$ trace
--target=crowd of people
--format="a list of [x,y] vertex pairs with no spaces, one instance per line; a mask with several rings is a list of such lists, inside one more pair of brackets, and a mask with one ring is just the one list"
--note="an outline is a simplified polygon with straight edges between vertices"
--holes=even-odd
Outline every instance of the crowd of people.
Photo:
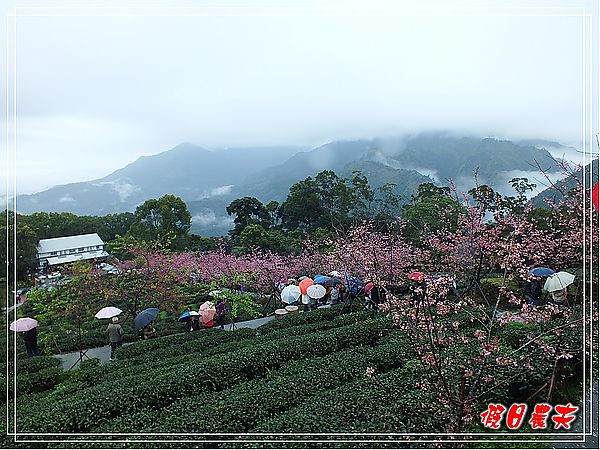
[[[427,286],[425,277],[420,271],[409,275],[408,280],[402,287],[387,285],[376,279],[364,282],[353,277],[354,284],[349,283],[347,279],[343,282],[341,278],[320,276],[329,279],[318,288],[319,295],[312,295],[306,286],[313,286],[313,280],[307,277],[291,278],[279,284],[280,294],[287,286],[297,286],[298,296],[283,303],[296,308],[303,306],[303,313],[328,305],[335,305],[361,298],[365,309],[376,311],[388,298],[389,294],[397,295],[402,294],[409,296],[414,307],[418,307],[426,296]],[[217,303],[206,302],[212,311],[206,319],[202,305],[198,312],[190,311],[184,323],[186,332],[194,332],[202,329],[216,327],[224,329],[228,312],[229,312],[225,296],[209,298]],[[542,285],[543,276],[531,276],[523,285],[523,297],[528,305],[537,306],[543,303],[550,297],[555,305],[568,304],[568,287],[549,291]],[[106,330],[111,350],[110,360],[114,361],[117,348],[121,346],[125,332],[117,315],[111,319]],[[22,333],[28,358],[40,354],[37,343],[37,327]],[[139,330],[141,338],[145,340],[155,337],[157,333],[152,320]],[[571,276],[570,283],[575,276],[564,272],[559,273]]]

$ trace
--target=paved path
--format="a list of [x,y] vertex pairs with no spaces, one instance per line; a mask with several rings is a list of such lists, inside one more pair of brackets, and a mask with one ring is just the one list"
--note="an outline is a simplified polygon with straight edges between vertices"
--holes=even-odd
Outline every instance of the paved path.
[[[600,417],[598,408],[599,391],[599,384],[597,380],[593,386],[591,400],[589,396],[586,400],[586,408],[585,408],[587,419],[589,421],[591,407],[592,411],[591,417],[592,421],[591,428],[594,435],[585,437],[585,442],[570,443],[564,442],[552,444],[552,448],[557,449],[581,449],[588,448],[599,449],[599,423]],[[581,433],[583,428],[583,409],[580,404],[580,411],[578,411],[577,418],[573,425],[573,429],[574,433]],[[573,438],[581,440],[581,436]],[[588,423],[588,430],[590,427]]]
[[[106,345],[106,346],[88,349],[85,355],[90,358],[98,358],[102,364],[109,362],[110,356],[110,345]],[[54,355],[62,361],[63,370],[68,370],[73,367],[78,367],[80,355],[79,352],[69,352],[71,353],[66,353]],[[265,317],[241,322],[235,324],[236,329],[243,328],[250,328],[254,329],[274,319],[274,316]],[[232,326],[229,324],[223,328],[227,331],[231,331]],[[132,344],[130,343],[124,343],[125,346]]]

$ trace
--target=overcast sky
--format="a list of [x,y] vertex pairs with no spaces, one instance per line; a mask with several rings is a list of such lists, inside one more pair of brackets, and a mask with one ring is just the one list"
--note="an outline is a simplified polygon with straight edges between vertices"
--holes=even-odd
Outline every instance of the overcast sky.
[[[471,8],[472,2],[448,2],[454,9],[442,9],[431,2],[428,9],[414,9],[424,2],[380,2],[377,9],[361,7],[374,2],[328,3],[329,8],[239,8],[205,12],[205,16],[189,15],[202,10],[158,10],[161,15],[149,17],[107,17],[89,10],[89,17],[17,17],[18,155],[17,159],[18,193],[33,192],[58,184],[101,177],[143,155],[158,153],[185,141],[208,147],[292,144],[317,145],[332,139],[386,136],[435,129],[509,138],[538,138],[554,140],[581,148],[583,120],[582,109],[582,18],[563,16],[538,16],[552,11],[575,14],[576,10],[505,9]],[[100,14],[130,14],[128,10],[102,10]],[[86,10],[44,10],[53,13],[80,13]],[[568,4],[592,5],[597,2],[580,1]],[[136,10],[141,13],[154,14],[157,10]],[[180,11],[185,17],[167,16]],[[20,15],[39,10],[19,10]],[[538,1],[528,5],[552,4]]]

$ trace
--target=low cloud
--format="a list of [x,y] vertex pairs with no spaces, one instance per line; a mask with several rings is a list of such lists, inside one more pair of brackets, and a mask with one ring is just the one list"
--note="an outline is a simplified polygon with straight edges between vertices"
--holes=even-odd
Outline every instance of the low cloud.
[[130,197],[134,194],[141,191],[141,187],[126,182],[120,181],[111,181],[107,182],[102,182],[95,184],[99,186],[105,185],[109,185],[118,196],[120,201],[124,202]]
[[220,186],[207,190],[203,192],[198,196],[197,200],[201,200],[210,198],[229,194],[234,186],[235,185],[223,185],[225,186]]
[[69,196],[62,196],[64,197],[60,197],[59,200],[60,203],[72,203],[76,201],[73,197]]
[[566,176],[560,172],[548,173],[545,175],[538,171],[531,171],[513,170],[511,171],[501,172],[497,178],[506,180],[506,182],[495,187],[498,192],[504,195],[515,196],[516,193],[510,184],[509,181],[514,178],[527,178],[529,182],[535,184],[536,186],[533,190],[528,192],[526,197],[531,198],[548,188],[551,187],[551,183],[554,183]]
[[374,161],[392,168],[397,169],[414,170],[425,176],[427,176],[437,183],[440,182],[437,170],[426,168],[421,168],[404,165],[394,158],[389,156],[382,151],[378,151],[371,154],[371,159]]
[[225,227],[230,228],[233,224],[233,218],[228,216],[217,216],[213,210],[208,208],[204,208],[203,210],[195,214],[192,219],[193,224],[202,227]]
[[210,197],[218,196],[227,194],[231,191],[234,186],[235,185],[225,185],[223,186],[217,187],[210,190]]

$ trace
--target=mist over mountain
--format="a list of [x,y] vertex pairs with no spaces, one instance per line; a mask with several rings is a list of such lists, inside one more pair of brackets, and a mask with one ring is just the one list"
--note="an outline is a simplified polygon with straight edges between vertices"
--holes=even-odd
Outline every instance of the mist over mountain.
[[105,177],[90,181],[56,186],[36,194],[18,196],[18,212],[29,213],[37,211],[72,212],[76,214],[99,215],[134,210],[136,206],[151,198],[157,198],[168,193],[183,197],[187,202],[226,195],[236,183],[249,174],[284,160],[307,148],[292,146],[234,148],[212,151],[196,145],[185,143],[177,146],[170,150],[151,156],[144,156]]
[[580,182],[586,189],[590,189],[595,182],[597,182],[600,167],[598,159],[594,159],[592,163],[576,170],[571,174],[562,174],[558,180],[552,181],[552,185],[535,196],[532,200],[533,205],[539,207],[544,207],[547,205],[546,200],[549,200],[553,203],[559,203],[564,197],[563,192],[568,193],[571,189],[575,189]]
[[[35,194],[18,196],[17,211],[26,214],[38,211],[57,212],[70,212],[82,215],[100,215],[133,210],[147,199],[169,194],[177,195],[185,200],[193,217],[193,231],[205,235],[225,234],[231,227],[232,221],[224,209],[232,200],[244,196],[253,196],[264,202],[285,200],[290,185],[325,170],[332,170],[341,176],[350,177],[354,171],[361,171],[375,189],[387,183],[396,184],[395,191],[407,203],[419,184],[429,182],[447,186],[451,179],[459,189],[465,191],[474,185],[474,175],[476,171],[478,181],[492,186],[500,192],[508,191],[508,179],[537,171],[537,165],[546,168],[552,176],[557,177],[558,169],[551,153],[537,141],[517,143],[493,138],[462,137],[446,133],[424,133],[395,139],[382,139],[334,141],[312,149],[292,146],[233,148],[214,151],[192,144],[185,143],[153,156],[142,157],[105,177],[91,181],[61,185]],[[549,146],[560,147],[558,143],[545,142]]]

